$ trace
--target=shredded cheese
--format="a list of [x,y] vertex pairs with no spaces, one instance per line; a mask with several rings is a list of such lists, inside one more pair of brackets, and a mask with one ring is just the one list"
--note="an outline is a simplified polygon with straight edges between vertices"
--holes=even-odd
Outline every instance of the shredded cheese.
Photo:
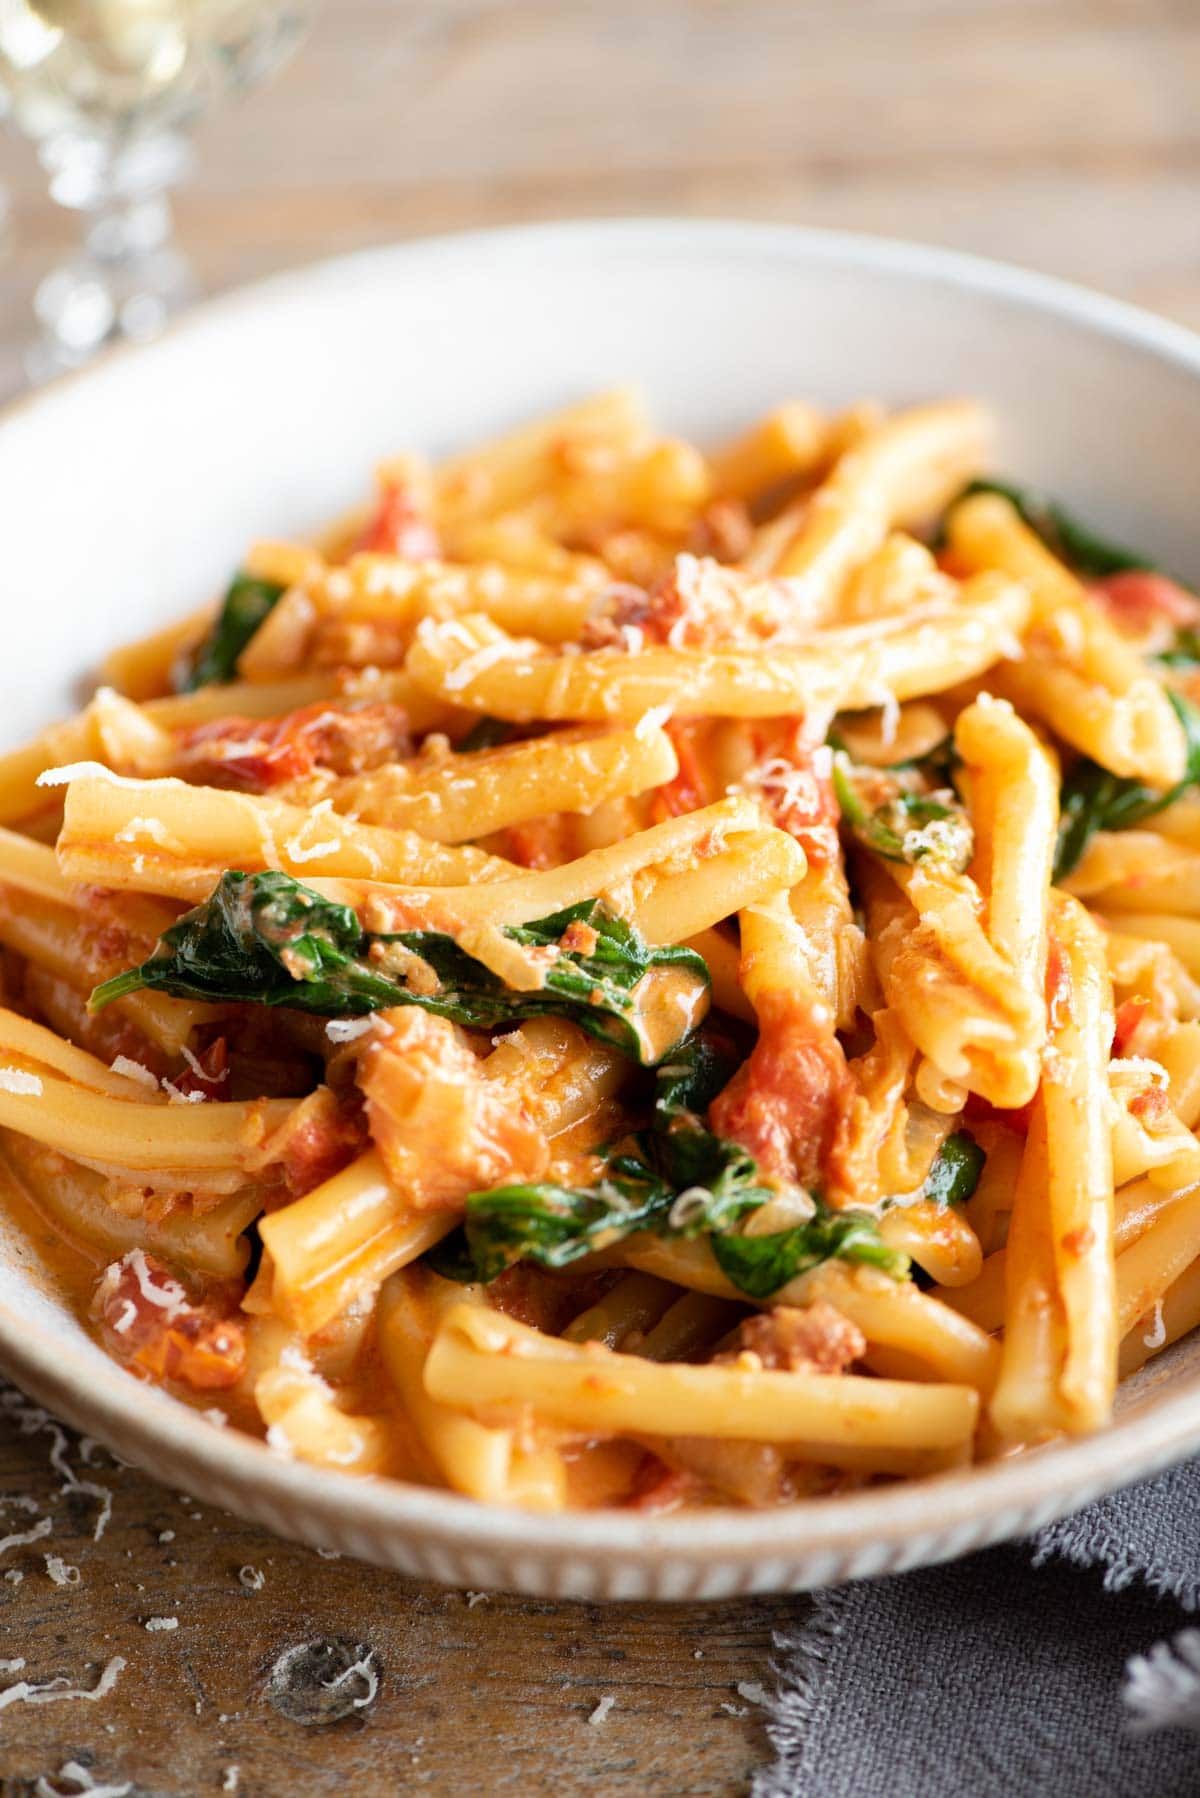
[[44,1538],[51,1533],[53,1526],[52,1519],[44,1517],[40,1519],[26,1531],[12,1533],[0,1539],[0,1555],[10,1549],[29,1545]]
[[38,1076],[27,1071],[9,1067],[0,1067],[0,1090],[19,1096],[41,1096],[44,1091],[43,1082]]
[[177,1616],[152,1616],[145,1621],[144,1627],[147,1632],[166,1632],[173,1631],[179,1627],[179,1621]]
[[335,1690],[354,1677],[362,1678],[366,1688],[363,1694],[350,1700],[354,1709],[364,1709],[373,1702],[378,1692],[379,1677],[373,1661],[373,1654],[359,1644],[359,1658],[331,1680],[320,1682],[325,1690]]
[[108,1695],[114,1687],[120,1674],[127,1664],[123,1656],[112,1656],[105,1665],[95,1686],[89,1689],[71,1687],[67,1679],[60,1677],[40,1685],[23,1679],[0,1690],[0,1711],[18,1703],[39,1704],[72,1700],[95,1702]]
[[159,1082],[155,1075],[141,1063],[123,1054],[115,1057],[110,1065],[111,1071],[144,1085],[156,1093],[159,1091]]
[[53,1785],[44,1777],[39,1777],[33,1788],[34,1798],[63,1798],[62,1788],[65,1783],[72,1785],[80,1796],[86,1794],[86,1798],[123,1798],[134,1790],[133,1781],[117,1783],[99,1783],[94,1780],[89,1769],[78,1761],[72,1760],[63,1764],[55,1775]]
[[81,1575],[78,1567],[67,1564],[60,1556],[49,1554],[43,1556],[48,1576],[56,1586],[73,1586],[81,1583]]
[[616,1702],[615,1695],[609,1694],[601,1698],[589,1715],[588,1723],[593,1726],[598,1726],[604,1723]]

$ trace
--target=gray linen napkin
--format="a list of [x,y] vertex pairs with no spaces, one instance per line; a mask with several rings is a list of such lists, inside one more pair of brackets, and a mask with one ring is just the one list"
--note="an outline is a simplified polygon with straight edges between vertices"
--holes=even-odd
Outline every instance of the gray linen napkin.
[[1104,1500],[1042,1531],[1030,1542],[987,1551],[952,1564],[819,1593],[804,1625],[776,1636],[778,1688],[766,1706],[776,1763],[753,1781],[754,1798],[1010,1798],[1198,1798],[1200,1786],[1200,1630],[1185,1627],[1200,1603],[1200,1461]]

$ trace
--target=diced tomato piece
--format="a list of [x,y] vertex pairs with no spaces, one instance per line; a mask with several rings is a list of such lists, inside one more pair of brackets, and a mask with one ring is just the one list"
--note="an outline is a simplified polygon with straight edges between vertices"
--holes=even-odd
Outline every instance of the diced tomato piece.
[[245,1337],[231,1302],[194,1301],[183,1286],[158,1259],[136,1249],[107,1268],[97,1288],[92,1307],[110,1354],[156,1381],[176,1380],[201,1391],[232,1387],[243,1373],[246,1355]]
[[411,487],[405,483],[385,480],[381,484],[378,507],[355,547],[358,552],[390,555],[413,561],[436,559],[441,555],[441,545],[433,524],[421,509]]
[[663,725],[676,751],[678,771],[674,778],[655,790],[651,808],[653,822],[659,822],[700,809],[707,803],[706,787],[703,768],[698,749],[698,734],[704,730],[704,721],[669,720]]
[[1073,997],[1069,960],[1061,945],[1052,934],[1048,946],[1045,989],[1049,1024],[1052,1030],[1067,1022],[1071,1018]]
[[1123,1002],[1116,1008],[1114,1036],[1111,1053],[1116,1058],[1124,1055],[1150,1005],[1148,997],[1139,995]]
[[626,1502],[628,1508],[650,1513],[659,1513],[677,1508],[695,1491],[697,1483],[694,1477],[688,1472],[670,1467],[656,1455],[648,1451],[636,1470]]
[[853,1086],[843,1052],[830,1025],[813,1018],[807,1008],[783,993],[759,1003],[759,1037],[751,1055],[708,1109],[709,1125],[717,1134],[735,1140],[754,1157],[763,1176],[789,1184],[820,1188],[825,1165]]
[[1200,620],[1200,598],[1163,575],[1147,570],[1131,570],[1117,573],[1091,584],[1088,591],[1101,602],[1117,626],[1132,635],[1140,636],[1162,623],[1175,627],[1194,625]]
[[304,779],[321,770],[340,776],[358,774],[408,754],[411,748],[406,715],[402,708],[383,702],[354,707],[327,702],[318,702],[277,719],[259,720],[235,716],[211,721],[179,733],[177,771],[200,783],[259,793],[289,782]]
[[328,1088],[322,1088],[299,1104],[278,1145],[278,1159],[289,1195],[299,1198],[334,1176],[364,1152],[370,1141],[362,1098],[356,1091],[337,1096]]
[[181,1094],[202,1093],[207,1100],[221,1100],[229,1097],[230,1077],[227,1040],[222,1036],[217,1038],[204,1050],[192,1060],[182,1073],[172,1077],[171,1084]]

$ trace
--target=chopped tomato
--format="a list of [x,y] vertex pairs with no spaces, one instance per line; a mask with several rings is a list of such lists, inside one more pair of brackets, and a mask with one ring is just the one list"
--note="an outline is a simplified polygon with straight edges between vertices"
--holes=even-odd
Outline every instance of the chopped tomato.
[[788,994],[776,994],[758,1004],[760,1034],[751,1055],[708,1109],[710,1126],[717,1134],[736,1141],[754,1157],[763,1176],[785,1183],[809,1187],[823,1185],[822,1174],[853,1087],[844,1054],[830,1026],[817,1020]]
[[232,1387],[243,1373],[246,1355],[245,1337],[231,1301],[195,1301],[162,1262],[138,1249],[106,1268],[93,1300],[93,1314],[101,1326],[107,1350],[127,1365],[156,1380],[176,1380],[202,1391]]
[[1116,1058],[1124,1055],[1150,1005],[1150,1001],[1147,997],[1139,995],[1125,1001],[1116,1008],[1114,1036],[1111,1053]]
[[656,1455],[648,1451],[636,1471],[626,1501],[628,1508],[651,1513],[658,1513],[678,1508],[696,1488],[696,1482],[691,1473],[670,1467]]
[[441,547],[436,530],[417,502],[413,489],[406,483],[384,480],[381,484],[377,509],[355,546],[356,552],[389,555],[412,561],[436,559],[441,555]]
[[757,793],[770,813],[774,824],[801,843],[810,862],[824,866],[837,857],[840,810],[832,785],[832,757],[828,747],[813,744],[807,737],[805,719],[787,720],[784,736],[775,753],[768,756],[744,777],[743,785]]
[[1059,941],[1052,935],[1048,947],[1045,986],[1049,1025],[1052,1031],[1068,1021],[1072,1014],[1073,995],[1069,960]]
[[171,1086],[184,1095],[199,1091],[208,1101],[229,1098],[230,1076],[227,1039],[221,1035],[198,1055],[192,1057],[184,1071],[171,1077]]
[[547,1139],[526,1112],[511,1084],[487,1078],[464,1033],[447,1020],[415,1009],[398,1008],[384,1015],[388,1029],[371,1044],[360,1062],[359,1082],[366,1098],[370,1130],[392,1180],[415,1209],[460,1209],[467,1194],[511,1180],[537,1180],[543,1177],[551,1155]]
[[322,769],[339,776],[358,774],[406,755],[412,750],[403,708],[382,702],[355,707],[320,701],[276,719],[262,720],[233,716],[208,722],[179,733],[177,770],[188,778],[200,783],[259,793],[289,782],[305,779]]
[[367,1149],[369,1138],[363,1104],[357,1092],[337,1096],[327,1087],[322,1087],[298,1104],[278,1143],[278,1159],[289,1196],[301,1197],[338,1173]]
[[740,1354],[750,1352],[757,1356],[766,1370],[836,1375],[866,1353],[866,1341],[857,1326],[829,1303],[820,1300],[807,1307],[781,1306],[746,1318],[738,1328],[733,1345],[713,1358],[718,1363],[736,1362]]
[[700,809],[707,803],[707,791],[698,740],[706,728],[705,720],[667,720],[664,727],[676,751],[678,770],[673,778],[655,790],[652,803],[652,821],[659,822]]
[[1200,623],[1200,598],[1163,575],[1147,570],[1128,570],[1111,575],[1089,585],[1089,591],[1104,607],[1117,627],[1133,636],[1142,636],[1164,623],[1174,628]]
[[759,645],[786,629],[793,605],[786,583],[756,577],[724,565],[711,558],[686,554],[676,557],[673,567],[647,591],[637,587],[614,588],[607,605],[589,622],[583,635],[584,648],[621,647],[634,652],[647,644],[694,648],[739,644]]

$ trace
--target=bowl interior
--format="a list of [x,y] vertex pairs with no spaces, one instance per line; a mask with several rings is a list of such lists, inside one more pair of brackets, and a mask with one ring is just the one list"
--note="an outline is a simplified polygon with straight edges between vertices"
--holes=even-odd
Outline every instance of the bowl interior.
[[[374,461],[405,446],[438,454],[617,380],[642,383],[666,426],[711,441],[782,398],[800,395],[835,405],[874,395],[895,404],[961,392],[983,397],[999,421],[994,465],[1078,505],[1106,532],[1146,548],[1185,578],[1200,576],[1193,536],[1193,471],[1200,463],[1200,346],[1186,333],[1055,283],[935,251],[867,240],[766,228],[648,221],[515,230],[376,251],[277,279],[203,309],[154,347],[121,355],[11,410],[0,424],[0,490],[6,497],[0,601],[10,632],[0,731],[6,746],[70,709],[105,648],[166,621],[221,588],[250,540],[309,528],[362,494]],[[103,1417],[123,1452],[179,1470],[190,1440],[233,1504],[246,1484],[272,1480],[329,1512],[357,1504],[385,1533],[433,1527],[429,1498],[396,1486],[357,1497],[307,1469],[281,1469],[251,1443],[234,1444],[115,1369],[69,1317],[37,1250],[0,1221],[0,1361],[75,1414]],[[1101,1442],[1058,1447],[1028,1459],[1031,1473],[989,1469],[933,1483],[945,1516],[1012,1518],[1017,1488],[1047,1514],[1200,1443],[1200,1349],[1184,1343],[1124,1394],[1122,1423]],[[657,1555],[748,1554],[846,1534],[919,1533],[921,1508],[875,1495],[800,1506],[786,1518],[728,1517],[721,1536],[678,1525],[660,1539]],[[569,1552],[648,1551],[656,1532],[628,1518],[539,1521],[538,1536]],[[489,1527],[472,1507],[437,1494],[439,1520],[465,1539]],[[755,1583],[798,1583],[777,1560]]]

